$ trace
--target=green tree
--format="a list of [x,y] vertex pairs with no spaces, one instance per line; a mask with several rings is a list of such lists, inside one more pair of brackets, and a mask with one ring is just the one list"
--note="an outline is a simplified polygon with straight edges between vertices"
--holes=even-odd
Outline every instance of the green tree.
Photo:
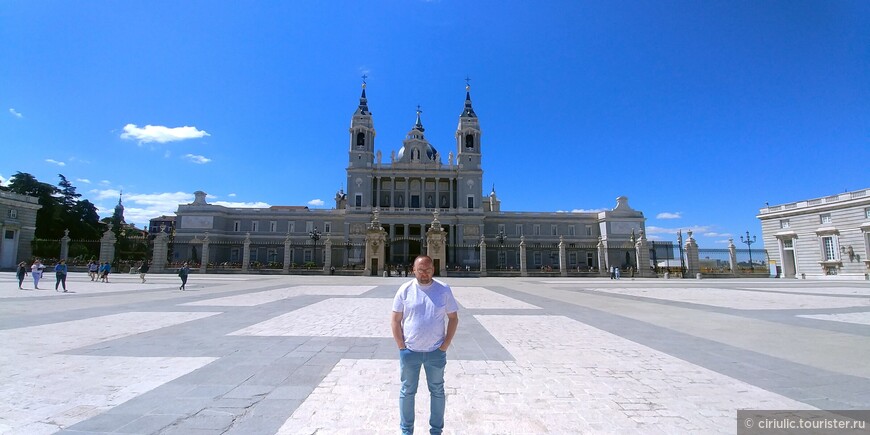
[[32,175],[28,173],[23,173],[19,171],[11,178],[9,185],[9,190],[16,193],[37,197],[39,204],[43,207],[37,212],[35,238],[46,239],[58,239],[63,236],[63,224],[62,215],[63,209],[57,196],[61,192],[54,186],[46,183],[40,182]]

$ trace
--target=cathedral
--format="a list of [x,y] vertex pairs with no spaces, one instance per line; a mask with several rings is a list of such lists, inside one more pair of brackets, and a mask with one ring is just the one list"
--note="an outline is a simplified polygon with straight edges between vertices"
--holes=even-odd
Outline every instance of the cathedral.
[[434,256],[437,273],[526,274],[529,270],[599,274],[613,266],[635,268],[646,261],[643,213],[631,208],[626,197],[620,196],[612,210],[584,213],[503,211],[495,189],[484,193],[482,156],[487,149],[468,85],[455,134],[455,147],[444,155],[429,144],[418,108],[416,121],[403,140],[401,148],[384,153],[375,147],[375,122],[369,110],[364,81],[358,105],[350,119],[346,188],[336,193],[334,210],[322,210],[299,206],[274,206],[266,208],[230,208],[207,203],[205,192],[196,191],[194,203],[178,205],[172,261],[194,261],[204,273],[212,268],[281,269],[285,272],[305,267],[330,272],[337,270],[371,275],[403,269],[419,254]]

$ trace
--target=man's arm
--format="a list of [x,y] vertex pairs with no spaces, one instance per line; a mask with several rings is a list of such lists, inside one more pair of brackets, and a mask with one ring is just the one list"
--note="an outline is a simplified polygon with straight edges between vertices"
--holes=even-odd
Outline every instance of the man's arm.
[[394,339],[397,345],[400,350],[406,348],[402,329],[402,325],[403,313],[393,311],[391,318],[391,328]]
[[439,349],[443,351],[446,351],[451,343],[457,329],[459,321],[457,312],[453,312],[448,314],[447,312],[448,322],[445,340]]

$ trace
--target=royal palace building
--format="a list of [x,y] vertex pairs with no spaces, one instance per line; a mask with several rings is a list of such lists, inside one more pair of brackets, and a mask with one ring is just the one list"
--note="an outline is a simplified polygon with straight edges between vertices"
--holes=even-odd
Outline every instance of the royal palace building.
[[757,216],[761,221],[764,244],[769,254],[771,263],[777,264],[778,275],[783,278],[814,278],[863,280],[870,279],[870,188],[761,208]]
[[644,242],[644,213],[630,208],[627,197],[619,197],[613,210],[580,213],[503,211],[494,188],[486,195],[483,185],[483,158],[486,145],[468,87],[455,135],[455,147],[445,154],[438,151],[426,137],[419,109],[415,122],[398,148],[385,155],[375,147],[375,127],[364,84],[358,106],[350,119],[346,188],[335,194],[335,209],[324,210],[298,206],[274,206],[266,208],[232,208],[208,203],[204,191],[195,192],[195,202],[178,206],[171,260],[199,262],[201,269],[228,267],[281,269],[285,272],[299,268],[351,271],[375,275],[406,267],[422,252],[434,257],[439,273],[519,273],[531,270],[597,274],[613,266],[637,269],[639,251],[642,265],[647,262],[647,249],[635,249]]

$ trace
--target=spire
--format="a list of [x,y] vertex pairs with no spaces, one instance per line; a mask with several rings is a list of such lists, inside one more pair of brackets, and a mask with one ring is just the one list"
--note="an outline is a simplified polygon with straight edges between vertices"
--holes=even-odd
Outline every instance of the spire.
[[470,78],[466,77],[466,94],[465,105],[463,111],[461,115],[463,117],[471,117],[475,118],[477,117],[472,107],[472,102],[470,96]]
[[362,77],[363,79],[362,85],[362,89],[359,106],[354,115],[370,115],[370,113],[367,104],[367,99],[365,89],[366,91],[366,83],[367,75],[364,74]]
[[420,105],[417,106],[416,117],[416,122],[414,128],[414,129],[418,130],[422,132],[425,131],[421,121],[421,115],[422,111]]

